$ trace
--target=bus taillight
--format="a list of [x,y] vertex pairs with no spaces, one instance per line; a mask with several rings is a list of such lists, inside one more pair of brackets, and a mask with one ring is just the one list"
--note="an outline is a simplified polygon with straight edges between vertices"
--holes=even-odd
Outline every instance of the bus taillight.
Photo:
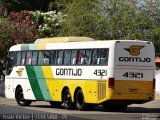
[[114,87],[114,83],[115,79],[113,78],[109,78],[108,83],[108,88],[109,88],[113,89]]

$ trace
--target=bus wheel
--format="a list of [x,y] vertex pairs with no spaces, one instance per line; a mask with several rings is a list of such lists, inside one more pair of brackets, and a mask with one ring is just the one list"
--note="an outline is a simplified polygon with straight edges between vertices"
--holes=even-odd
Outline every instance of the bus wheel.
[[23,106],[29,106],[30,105],[32,101],[28,100],[25,100],[24,97],[22,88],[18,88],[16,91],[15,96],[16,100],[18,104],[18,105]]
[[73,104],[70,91],[69,90],[68,88],[66,91],[65,89],[65,92],[63,94],[63,100],[64,108],[67,109],[73,109]]
[[49,101],[50,105],[54,108],[59,108],[60,107],[62,103],[61,102],[53,101]]
[[86,103],[84,101],[84,95],[82,90],[81,89],[79,90],[78,91],[75,97],[75,101],[76,107],[77,109],[82,111],[85,110],[86,110]]

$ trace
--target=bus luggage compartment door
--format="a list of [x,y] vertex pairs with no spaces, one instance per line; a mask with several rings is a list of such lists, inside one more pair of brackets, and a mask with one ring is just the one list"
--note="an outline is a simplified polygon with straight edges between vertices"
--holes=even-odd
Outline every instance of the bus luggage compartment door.
[[123,93],[127,93],[142,94],[151,94],[153,91],[153,81],[154,77],[153,73],[154,74],[153,70],[147,69],[126,69],[119,68],[115,70],[115,77],[114,90],[115,92],[123,94]]

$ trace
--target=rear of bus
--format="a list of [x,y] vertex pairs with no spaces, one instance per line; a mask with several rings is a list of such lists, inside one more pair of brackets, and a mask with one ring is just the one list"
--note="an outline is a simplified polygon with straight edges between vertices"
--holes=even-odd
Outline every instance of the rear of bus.
[[155,68],[155,64],[154,57],[155,59],[154,45],[150,42],[144,41],[140,41],[134,40],[136,41],[130,40],[132,41],[125,40],[127,41],[116,41],[115,44],[115,53],[113,67],[113,78],[111,83],[113,84],[113,94],[111,98],[111,100],[117,100],[125,102],[127,104],[138,103],[142,103],[153,100],[154,98],[155,80],[155,76],[154,72]]

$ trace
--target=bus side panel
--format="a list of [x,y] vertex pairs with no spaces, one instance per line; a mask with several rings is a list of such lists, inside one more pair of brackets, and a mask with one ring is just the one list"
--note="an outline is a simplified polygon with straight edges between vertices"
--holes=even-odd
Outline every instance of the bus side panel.
[[6,90],[5,88],[5,93],[7,98],[15,98],[15,93],[17,86],[21,86],[23,90],[25,100],[26,99],[35,100],[35,98],[30,84],[27,74],[25,67],[21,66],[17,67],[13,67],[13,69],[10,75],[8,76],[6,76],[5,84]]
[[6,78],[5,76],[5,97],[8,98],[15,98],[14,94],[13,85],[13,79],[12,79],[7,76]]

